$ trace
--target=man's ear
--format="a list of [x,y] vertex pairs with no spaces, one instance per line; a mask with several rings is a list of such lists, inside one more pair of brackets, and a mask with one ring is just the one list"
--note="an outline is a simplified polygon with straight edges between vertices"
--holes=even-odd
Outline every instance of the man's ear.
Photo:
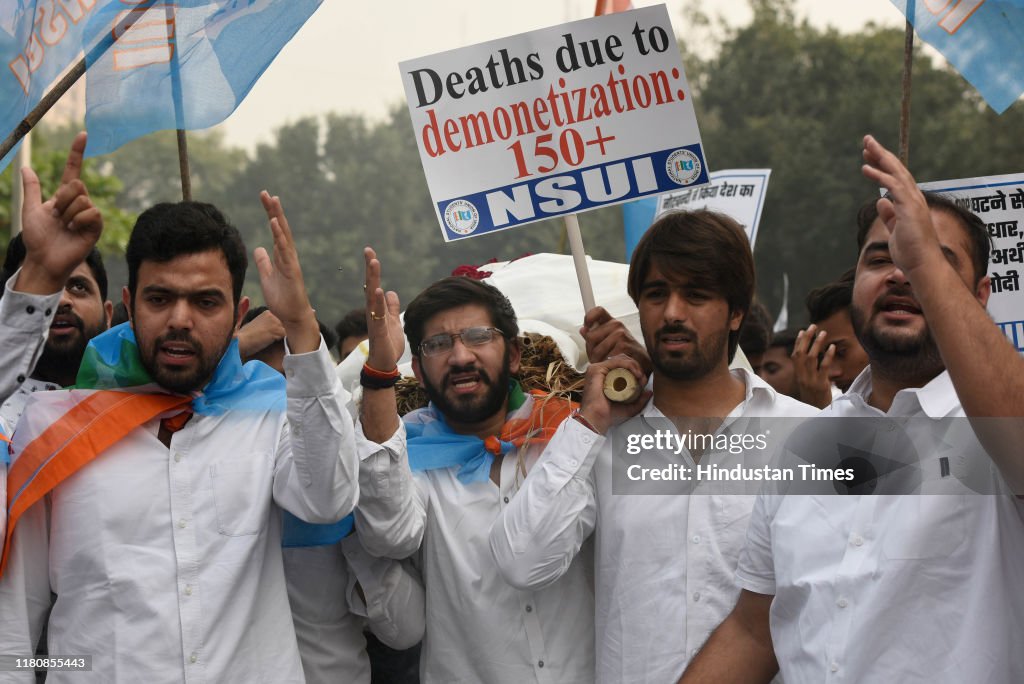
[[975,296],[982,305],[983,307],[987,308],[987,303],[991,294],[991,277],[987,275],[980,280],[975,288]]
[[516,375],[520,372],[522,350],[518,336],[512,339],[506,339],[506,343],[509,344],[509,371],[512,376]]
[[[131,294],[127,286],[123,286],[122,291],[122,302],[125,307],[129,320],[130,325],[133,331],[134,331],[133,309],[131,305]],[[108,318],[108,324],[110,319]]]
[[424,385],[422,378],[422,371],[419,358],[417,355],[413,355],[411,359],[411,363],[413,372],[418,382],[420,387],[423,387]]
[[250,307],[251,301],[247,296],[243,296],[240,300],[237,308],[236,321],[234,328],[234,332],[237,333],[241,326],[244,318]]
[[106,329],[109,329],[112,320],[113,310],[113,303],[108,300],[104,302],[104,309],[106,321]]

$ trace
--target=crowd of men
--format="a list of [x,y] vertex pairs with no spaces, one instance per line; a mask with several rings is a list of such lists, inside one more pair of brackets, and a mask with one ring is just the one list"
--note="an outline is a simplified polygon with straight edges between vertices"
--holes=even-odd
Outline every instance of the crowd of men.
[[[709,210],[668,214],[654,223],[632,255],[627,287],[640,315],[641,340],[600,306],[586,313],[580,331],[589,357],[580,400],[522,387],[520,324],[507,296],[484,281],[457,275],[431,284],[404,307],[384,286],[384,256],[367,247],[364,304],[332,330],[316,319],[281,200],[261,193],[274,248],[253,253],[266,306],[254,310],[241,292],[248,259],[238,232],[214,206],[197,202],[156,205],[140,215],[127,245],[128,281],[120,296],[127,321],[115,326],[102,259],[95,248],[103,222],[79,176],[86,139],[74,140],[59,189],[44,202],[36,175],[26,170],[22,234],[8,246],[0,313],[0,425],[8,442],[0,479],[0,658],[90,658],[87,671],[50,667],[50,682],[314,682],[545,683],[843,681],[1024,682],[1024,497],[1024,362],[987,315],[989,241],[984,223],[949,199],[920,192],[907,168],[870,136],[864,138],[864,174],[888,192],[856,217],[859,256],[854,269],[808,295],[809,328],[770,334],[770,318],[756,310],[754,258],[741,225]],[[857,481],[800,489],[762,482],[630,481],[634,466],[656,473],[710,469],[766,472],[792,458],[851,452]],[[405,346],[429,405],[401,416],[395,390]],[[364,358],[357,400],[341,384],[330,351]],[[643,389],[630,401],[611,401],[605,391],[607,376],[625,369]],[[0,682],[34,682],[33,667],[5,660]],[[917,447],[907,468],[885,468],[907,442]],[[635,458],[625,444],[653,444],[666,433],[676,438]],[[768,449],[745,440],[776,431]],[[742,345],[756,372],[733,362]],[[681,445],[696,433],[712,440]]]

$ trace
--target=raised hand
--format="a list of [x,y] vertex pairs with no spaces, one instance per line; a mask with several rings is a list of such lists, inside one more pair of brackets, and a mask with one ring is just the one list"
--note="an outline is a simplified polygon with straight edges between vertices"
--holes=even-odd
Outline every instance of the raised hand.
[[835,345],[827,344],[827,332],[818,330],[812,323],[807,329],[799,332],[796,339],[791,357],[794,364],[794,370],[799,396],[799,400],[822,409],[830,405],[832,400],[831,387],[829,373],[836,351]]
[[272,197],[265,191],[261,191],[260,198],[268,217],[274,244],[272,260],[264,247],[253,250],[266,305],[284,326],[288,347],[292,353],[306,353],[319,349],[320,335],[315,313],[310,304],[304,283],[293,235],[278,197]]
[[645,346],[637,341],[621,321],[612,317],[607,310],[598,306],[586,312],[583,326],[578,330],[585,341],[588,359],[592,362],[601,362],[614,355],[624,354],[637,361],[645,373],[649,374],[652,370],[652,365]]
[[868,134],[864,139],[863,157],[865,162],[862,168],[863,175],[888,190],[888,197],[878,200],[877,206],[879,217],[890,232],[889,251],[894,263],[908,275],[929,263],[945,262],[939,241],[931,219],[931,214],[923,194],[909,171],[896,156]]
[[381,287],[381,264],[372,248],[367,246],[364,250],[365,266],[365,302],[369,352],[367,362],[370,367],[384,372],[393,370],[403,353],[405,345],[405,338],[400,319],[400,304],[397,294],[392,291],[385,292]]
[[80,177],[87,137],[84,131],[77,135],[72,143],[59,187],[53,196],[44,202],[42,198],[40,182],[35,172],[29,168],[23,168],[24,202],[22,213],[22,234],[26,249],[26,257],[15,288],[20,291],[38,294],[50,294],[61,290],[70,274],[88,255],[95,245],[102,231],[103,224],[100,212],[92,203],[87,190]]

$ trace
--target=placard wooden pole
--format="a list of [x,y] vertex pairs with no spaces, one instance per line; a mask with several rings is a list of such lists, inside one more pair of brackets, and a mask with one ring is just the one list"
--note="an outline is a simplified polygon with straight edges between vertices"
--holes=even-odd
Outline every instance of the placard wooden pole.
[[595,307],[595,300],[586,260],[586,256],[578,221],[576,214],[569,214],[564,216],[564,221],[582,298],[585,312]]

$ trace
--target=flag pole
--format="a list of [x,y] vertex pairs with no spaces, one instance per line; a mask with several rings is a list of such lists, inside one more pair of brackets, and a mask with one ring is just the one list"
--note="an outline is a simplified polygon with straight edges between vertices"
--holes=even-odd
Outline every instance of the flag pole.
[[911,82],[913,46],[914,42],[914,29],[912,24],[908,19],[906,23],[905,32],[904,58],[901,91],[901,104],[898,145],[898,156],[904,166],[908,166],[909,151]]
[[176,133],[180,175],[183,201],[192,201],[192,196],[186,131],[183,127],[184,114],[183,107],[183,93],[181,81],[175,8],[169,5],[164,9],[173,33],[171,76],[172,97],[175,111]]
[[124,32],[128,30],[156,0],[144,0],[136,8],[129,11],[115,29],[104,34],[103,38],[89,53],[77,62],[39,102],[14,129],[0,145],[0,159],[6,156],[17,144],[26,135],[85,72],[88,64],[100,58]]

